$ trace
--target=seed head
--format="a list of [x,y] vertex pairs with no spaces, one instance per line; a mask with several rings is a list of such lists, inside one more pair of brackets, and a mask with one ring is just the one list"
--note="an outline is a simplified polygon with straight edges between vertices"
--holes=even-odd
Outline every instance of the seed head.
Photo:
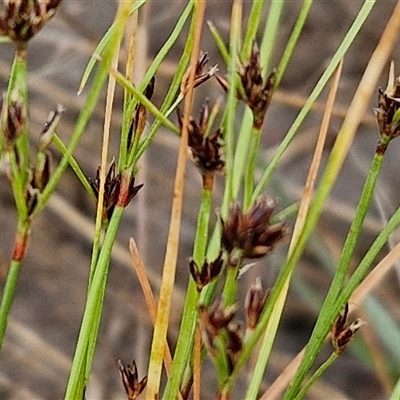
[[224,248],[230,253],[236,248],[242,250],[242,256],[248,258],[259,258],[264,256],[269,253],[278,242],[282,240],[286,233],[286,224],[282,222],[271,224],[271,218],[275,208],[275,204],[271,198],[263,196],[258,199],[250,210],[244,213],[238,203],[234,203],[230,208],[229,215],[226,221],[222,221],[222,243]]
[[[128,192],[124,199],[123,204],[119,204],[121,188],[122,187],[121,183],[122,181],[120,173],[116,174],[115,160],[112,160],[107,173],[104,186],[103,215],[103,220],[106,221],[110,220],[115,207],[117,204],[121,206],[126,207],[141,188],[143,184],[134,187],[135,177],[130,177]],[[89,182],[97,198],[98,198],[100,190],[100,179],[101,167],[99,166],[97,170],[96,177],[94,181],[89,178]]]
[[214,355],[216,351],[216,344],[215,340],[222,330],[227,328],[233,319],[237,310],[237,306],[233,305],[225,307],[221,298],[219,298],[208,308],[201,304],[199,308],[200,320],[200,326],[201,328],[203,341],[212,355]]
[[[189,121],[189,130],[188,143],[191,153],[193,162],[199,169],[203,175],[210,173],[221,172],[223,171],[225,163],[223,157],[223,153],[222,149],[223,145],[222,134],[220,128],[207,135],[207,131],[210,115],[209,102],[207,98],[203,103],[200,113],[198,123],[191,117]],[[183,124],[183,119],[178,109],[178,118],[181,129]]]
[[261,281],[260,277],[257,277],[256,282],[250,288],[247,293],[245,303],[245,307],[247,318],[247,329],[253,330],[257,325],[260,316],[263,310],[270,291],[267,291],[262,288]]
[[121,378],[126,392],[128,396],[128,400],[134,400],[142,393],[145,388],[147,384],[147,376],[145,376],[139,383],[137,368],[135,360],[132,361],[132,365],[128,365],[125,367],[120,359],[118,359],[118,367]]
[[[207,52],[201,53],[195,67],[194,88],[205,82],[211,78],[218,70],[217,65],[215,65],[205,73],[205,69],[209,59]],[[182,79],[181,88],[181,93],[184,97],[186,94],[188,89],[188,85],[191,67],[189,67],[184,75]]]
[[254,119],[254,125],[257,129],[261,129],[268,107],[270,103],[275,82],[276,73],[272,72],[264,82],[260,62],[260,53],[256,42],[253,42],[253,45],[249,61],[241,64],[239,68],[239,75],[244,89],[245,99],[244,99],[252,111]]
[[64,108],[62,105],[58,104],[56,109],[50,112],[42,130],[39,136],[39,146],[41,151],[45,151],[47,149],[51,142],[56,129],[61,118]]
[[[135,109],[127,140],[129,149],[133,141],[133,137],[141,137],[145,129],[147,120],[147,116],[148,112],[146,107],[143,104],[139,103]],[[154,92],[155,83],[155,79],[156,78],[152,77],[144,92],[147,99],[151,100]]]
[[4,93],[1,111],[1,115],[0,126],[1,133],[5,140],[5,142],[8,147],[13,147],[13,146],[18,138],[22,133],[24,129],[26,121],[26,117],[23,104],[20,100],[16,99],[11,99],[11,101],[7,101],[6,95]]
[[192,259],[189,265],[191,274],[196,284],[197,289],[200,293],[204,286],[205,286],[217,278],[221,270],[223,264],[222,251],[215,260],[211,262],[205,261],[201,267],[197,265],[197,263]]
[[[272,96],[276,78],[276,74],[273,70],[265,80],[262,76],[262,69],[260,63],[260,53],[256,42],[253,42],[252,50],[248,61],[239,63],[238,73],[242,84],[242,88],[238,88],[238,98],[246,102],[253,114],[253,126],[257,129],[261,129],[264,122],[265,116],[269,106]],[[228,81],[220,76],[216,75],[217,80],[221,86],[226,91],[228,91],[229,85]]]
[[366,323],[360,319],[359,319],[347,326],[346,325],[348,313],[348,304],[346,303],[344,311],[340,314],[336,321],[331,330],[331,336],[332,344],[337,354],[341,354],[345,349],[348,343],[353,339],[355,334],[361,326]]
[[384,135],[392,139],[400,135],[400,77],[394,78],[394,67],[392,63],[390,70],[387,89],[385,90],[380,88],[378,92],[378,108],[375,108],[376,115],[380,131],[380,136]]
[[61,0],[0,0],[0,35],[8,36],[16,45],[18,47],[24,47],[29,40],[40,30],[49,19],[53,17],[56,12]]

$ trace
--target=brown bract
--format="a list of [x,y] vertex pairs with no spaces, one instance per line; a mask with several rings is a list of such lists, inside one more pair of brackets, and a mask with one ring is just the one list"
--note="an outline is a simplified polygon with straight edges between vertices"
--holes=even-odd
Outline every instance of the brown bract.
[[248,258],[259,258],[264,256],[269,253],[278,242],[282,240],[286,233],[286,224],[282,222],[271,224],[271,218],[275,208],[275,205],[272,199],[266,196],[261,196],[248,211],[244,213],[238,203],[234,203],[230,208],[229,215],[226,221],[222,221],[222,243],[224,248],[230,253],[236,248],[242,250],[242,256]]
[[16,45],[18,47],[24,47],[28,41],[33,37],[56,12],[61,0],[0,0],[0,35],[8,36]]

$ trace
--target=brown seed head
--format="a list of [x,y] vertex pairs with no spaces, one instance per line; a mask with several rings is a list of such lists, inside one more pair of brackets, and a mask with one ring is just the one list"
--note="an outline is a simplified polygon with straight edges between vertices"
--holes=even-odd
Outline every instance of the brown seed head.
[[[200,113],[199,120],[197,123],[191,116],[189,123],[189,130],[188,143],[191,153],[193,162],[199,169],[203,175],[209,173],[222,172],[225,164],[223,157],[223,143],[221,130],[218,129],[208,135],[206,131],[208,125],[210,113],[208,98],[203,103]],[[181,129],[182,129],[183,119],[178,109],[178,118]]]
[[243,325],[239,322],[233,321],[226,327],[227,335],[227,343],[226,347],[229,359],[231,366],[232,370],[236,362],[237,358],[242,350],[243,344],[244,332]]
[[[146,125],[148,112],[146,107],[143,104],[139,103],[136,108],[134,112],[127,141],[128,143],[128,148],[130,148],[134,137],[140,138],[145,129]],[[155,77],[152,77],[144,92],[147,99],[151,100],[154,93],[155,81]]]
[[[110,219],[114,209],[117,204],[121,206],[126,207],[141,188],[143,184],[136,186],[134,177],[129,178],[129,183],[128,192],[124,198],[124,204],[118,204],[121,187],[121,173],[116,174],[116,168],[115,161],[112,160],[107,173],[104,186],[103,215],[103,220],[107,221]],[[96,177],[94,181],[89,178],[89,182],[97,198],[98,198],[100,189],[100,179],[101,167],[99,166],[97,170]]]
[[366,323],[360,319],[358,319],[346,327],[348,312],[348,304],[346,304],[344,311],[339,316],[336,321],[331,330],[331,336],[332,344],[337,354],[341,354],[345,349],[348,343],[353,339],[355,334],[361,326]]
[[257,325],[260,316],[263,310],[270,291],[267,291],[262,288],[260,276],[256,278],[256,283],[251,286],[247,293],[245,303],[245,307],[247,318],[247,329],[253,330]]
[[[206,53],[201,53],[195,67],[194,88],[205,82],[211,78],[219,70],[216,64],[210,69],[206,72],[205,71],[206,66],[209,60],[208,54]],[[187,92],[190,73],[191,68],[189,67],[182,79],[181,88],[181,93],[184,97]]]
[[22,102],[18,100],[12,100],[8,102],[5,95],[3,95],[3,99],[1,111],[0,126],[1,133],[5,140],[6,145],[12,148],[18,138],[22,133],[24,129],[26,121],[26,116],[24,111],[24,107]]
[[241,249],[243,257],[250,258],[259,258],[264,256],[272,250],[275,244],[282,240],[286,233],[286,224],[282,222],[271,224],[271,218],[275,208],[275,204],[271,198],[263,196],[258,199],[250,210],[244,213],[238,203],[234,203],[230,209],[229,215],[226,221],[222,221],[222,243],[225,249],[230,253],[236,248]]
[[137,368],[135,360],[132,361],[132,365],[128,365],[125,367],[120,359],[118,361],[118,369],[126,392],[128,396],[128,400],[134,400],[142,393],[145,388],[147,384],[147,375],[139,382]]
[[[253,45],[249,61],[239,63],[238,73],[242,84],[242,88],[238,88],[237,95],[238,98],[246,102],[253,114],[253,124],[256,129],[261,129],[264,122],[265,116],[269,106],[272,96],[276,78],[276,74],[273,70],[265,80],[262,76],[262,69],[260,63],[260,53],[256,42],[253,42]],[[217,80],[223,89],[227,92],[229,88],[229,84],[227,80],[218,75],[216,75]]]
[[196,284],[197,290],[200,292],[203,288],[205,286],[217,278],[221,270],[223,264],[222,251],[215,260],[211,262],[205,261],[201,267],[197,265],[193,259],[191,260],[189,265],[191,274]]
[[240,78],[244,89],[245,97],[244,99],[252,111],[254,119],[254,125],[257,129],[261,129],[268,107],[270,103],[274,87],[276,74],[273,71],[264,82],[260,62],[260,53],[256,42],[253,42],[253,45],[250,58],[247,62],[241,64],[239,70]]
[[219,298],[208,308],[203,305],[200,305],[199,312],[200,319],[199,320],[202,333],[202,338],[205,345],[212,355],[215,354],[216,348],[215,338],[219,335],[221,330],[226,329],[233,319],[237,310],[236,305],[225,307],[221,298]]
[[53,17],[56,12],[61,0],[0,0],[0,35],[8,36],[16,45],[18,47],[24,47],[29,40],[40,30],[49,19]]
[[392,63],[389,75],[389,81],[386,90],[380,88],[378,91],[378,108],[375,108],[375,111],[380,131],[380,135],[384,135],[392,139],[400,135],[400,77],[394,78],[394,68]]
[[39,136],[39,146],[41,151],[45,151],[47,149],[51,142],[54,134],[62,115],[64,108],[62,105],[58,104],[55,110],[53,110],[50,112],[42,130]]

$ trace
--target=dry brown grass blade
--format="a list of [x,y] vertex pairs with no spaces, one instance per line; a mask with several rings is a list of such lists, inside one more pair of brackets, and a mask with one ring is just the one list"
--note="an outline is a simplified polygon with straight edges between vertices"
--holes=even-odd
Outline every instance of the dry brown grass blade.
[[206,1],[197,2],[194,38],[194,44],[190,62],[191,67],[188,80],[188,89],[185,100],[181,136],[175,180],[170,225],[167,243],[167,247],[163,269],[163,274],[158,305],[157,310],[157,314],[151,349],[151,355],[148,372],[148,384],[146,392],[146,400],[154,400],[158,397],[161,375],[162,359],[164,354],[165,340],[167,333],[170,315],[171,299],[175,281],[176,266],[179,246],[179,239],[181,224],[181,220],[185,174],[187,157],[188,127],[190,117],[193,104],[195,69],[196,64],[200,50],[200,41],[206,4]]
[[[134,239],[130,237],[129,244],[129,248],[133,263],[132,264],[138,277],[139,282],[141,286],[144,296],[145,300],[152,323],[154,324],[156,320],[156,312],[157,308],[156,301],[151,288],[149,280],[147,276],[146,269],[143,262]],[[172,358],[168,343],[166,343],[166,348],[164,357],[164,361],[167,374],[169,377],[172,362]]]

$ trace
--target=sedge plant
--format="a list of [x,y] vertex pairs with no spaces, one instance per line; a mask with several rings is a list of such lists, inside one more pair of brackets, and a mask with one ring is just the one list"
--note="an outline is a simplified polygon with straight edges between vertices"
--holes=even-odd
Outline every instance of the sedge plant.
[[[154,327],[148,358],[148,374],[140,380],[135,360],[126,366],[120,359],[117,365],[129,400],[143,395],[147,400],[201,398],[203,389],[202,366],[207,357],[213,362],[217,399],[233,399],[237,385],[251,357],[255,357],[245,393],[246,399],[268,398],[269,392],[261,393],[263,379],[267,371],[288,292],[303,254],[313,239],[313,234],[329,195],[338,178],[355,134],[383,70],[387,66],[400,29],[400,7],[396,6],[361,80],[332,149],[326,149],[325,140],[338,91],[343,61],[374,6],[375,1],[365,1],[289,130],[264,168],[259,168],[270,110],[313,5],[313,0],[304,0],[286,45],[274,69],[272,65],[285,2],[253,1],[248,15],[244,15],[243,1],[232,0],[229,37],[224,40],[215,21],[204,22],[208,1],[188,0],[169,36],[152,60],[140,82],[133,82],[132,69],[138,61],[134,56],[137,21],[147,1],[121,1],[113,23],[99,43],[84,72],[79,92],[87,92],[86,99],[68,143],[64,143],[56,131],[64,107],[58,105],[50,114],[39,137],[36,155],[32,162],[26,53],[29,41],[56,12],[60,1],[1,1],[0,34],[15,45],[15,56],[1,108],[1,153],[14,197],[17,214],[17,228],[0,310],[0,350],[34,220],[46,205],[69,165],[97,206],[85,306],[65,394],[66,399],[83,399],[90,380],[104,304],[112,251],[126,207],[138,196],[144,183],[135,180],[143,156],[162,127],[180,138],[169,231],[159,293],[152,293],[141,256],[132,237],[130,249]],[[350,265],[361,235],[387,149],[400,132],[399,81],[392,66],[387,87],[380,90],[376,110],[379,139],[356,211],[311,337],[286,378],[286,385],[279,394],[285,399],[301,399],[318,379],[342,354],[364,322],[349,317],[349,303],[381,251],[400,222],[400,210],[394,213],[355,269],[350,271]],[[327,86],[331,87],[316,148],[302,196],[280,213],[274,194],[267,191],[280,162],[316,101]],[[201,176],[200,198],[192,255],[187,266],[188,282],[176,344],[170,346],[168,335],[180,240],[187,154]],[[104,92],[106,97],[102,151],[96,176],[87,178],[73,155]],[[270,288],[263,288],[263,277],[258,277],[248,288],[243,286],[249,260],[256,262],[266,257],[285,242],[290,242],[286,259]],[[185,44],[172,79],[158,106],[152,100],[157,89],[156,76],[162,64],[182,37]],[[123,89],[122,114],[118,155],[109,155],[110,130],[116,87]],[[204,29],[209,29],[222,62],[216,66],[201,48]],[[199,86],[205,87],[213,82],[218,85],[223,100],[214,101],[200,96]],[[128,26],[133,27],[128,43],[127,61],[124,69],[121,55]],[[331,342],[331,354],[318,365],[317,359],[328,337]],[[60,161],[53,167],[50,151],[59,151]],[[223,193],[220,204],[215,205],[217,189]],[[322,161],[322,151],[330,152],[326,165]],[[239,307],[244,308],[245,321],[240,318]]]

